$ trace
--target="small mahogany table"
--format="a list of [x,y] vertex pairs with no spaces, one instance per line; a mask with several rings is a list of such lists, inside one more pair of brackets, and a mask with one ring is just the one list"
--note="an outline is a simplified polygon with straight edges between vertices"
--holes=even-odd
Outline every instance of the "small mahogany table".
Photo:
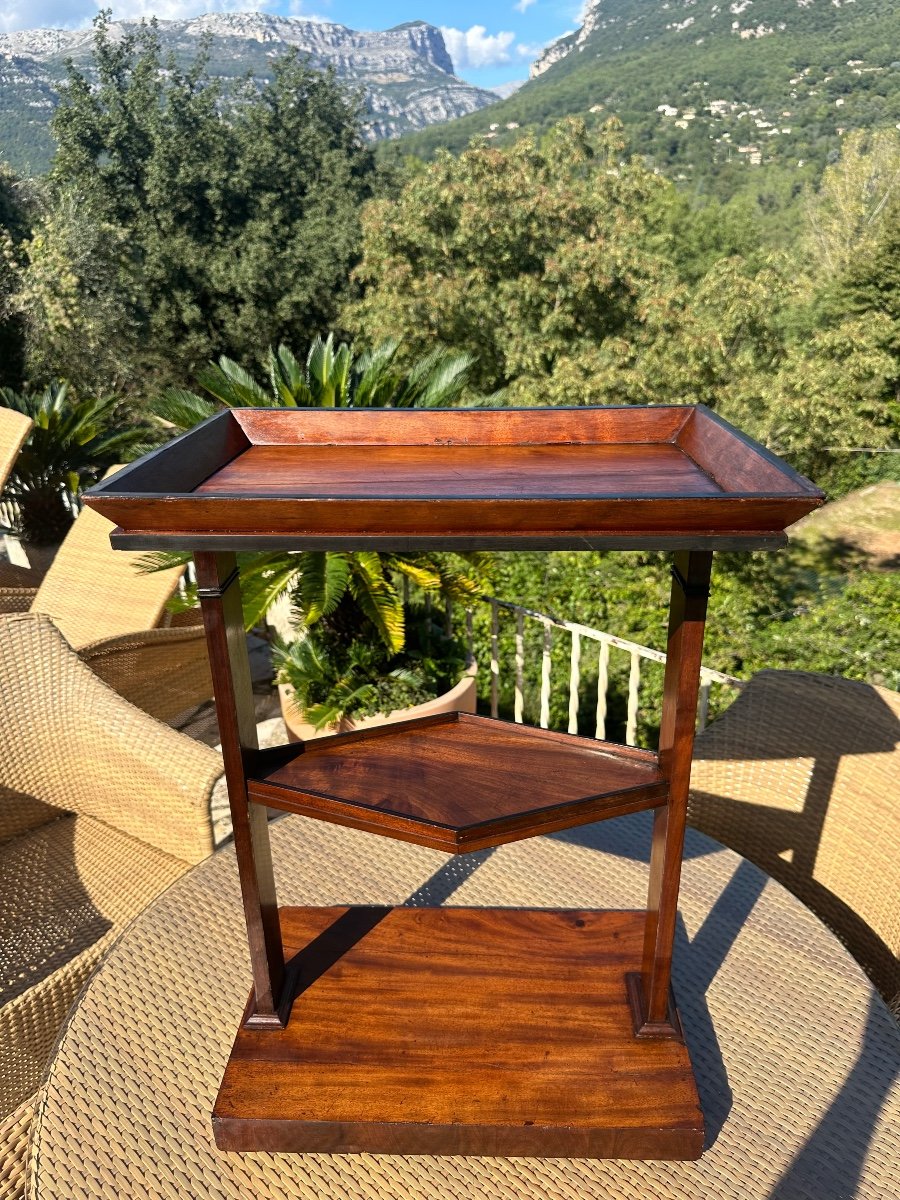
[[[193,550],[210,655],[252,965],[253,987],[212,1114],[216,1141],[223,1149],[689,1159],[702,1153],[703,1123],[692,1069],[669,984],[706,608],[713,550],[774,549],[785,542],[784,528],[821,503],[823,495],[779,460],[701,406],[506,410],[232,410],[223,412],[89,491],[85,501],[116,522],[115,547]],[[659,754],[463,714],[433,717],[261,751],[257,747],[235,551],[270,549],[647,549],[675,551]],[[454,853],[482,849],[643,809],[655,810],[646,912],[470,908],[277,908],[266,814],[268,806]]]

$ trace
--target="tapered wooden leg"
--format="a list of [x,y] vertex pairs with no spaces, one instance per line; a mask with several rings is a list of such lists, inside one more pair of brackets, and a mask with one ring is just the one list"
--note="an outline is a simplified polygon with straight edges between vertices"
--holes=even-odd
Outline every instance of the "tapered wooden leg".
[[655,811],[642,974],[636,999],[640,1009],[636,1025],[639,1036],[662,1037],[681,1036],[670,1003],[671,960],[676,918],[701,665],[712,558],[711,552],[677,552],[673,567],[662,719],[659,746],[660,768],[670,784],[668,802]]
[[266,808],[249,802],[245,781],[249,757],[258,750],[253,696],[235,554],[199,552],[194,554],[200,602],[206,633],[235,842],[250,949],[255,1005],[247,1017],[246,1025],[281,1028],[284,1022],[278,1011],[283,986],[284,956],[275,891]]

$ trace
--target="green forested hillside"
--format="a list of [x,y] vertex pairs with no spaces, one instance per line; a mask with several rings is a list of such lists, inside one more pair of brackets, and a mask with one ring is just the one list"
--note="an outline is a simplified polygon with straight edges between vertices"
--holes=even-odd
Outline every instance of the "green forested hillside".
[[385,152],[430,156],[441,146],[457,152],[478,134],[502,142],[516,138],[523,127],[544,128],[568,113],[598,124],[614,114],[623,121],[631,148],[667,174],[724,196],[748,185],[757,169],[774,163],[799,181],[816,175],[839,154],[842,135],[848,130],[900,123],[900,7],[890,0],[736,0],[730,4],[691,0],[596,0],[587,7],[584,27],[545,53],[544,63],[567,51],[510,98],[486,110],[408,137]]

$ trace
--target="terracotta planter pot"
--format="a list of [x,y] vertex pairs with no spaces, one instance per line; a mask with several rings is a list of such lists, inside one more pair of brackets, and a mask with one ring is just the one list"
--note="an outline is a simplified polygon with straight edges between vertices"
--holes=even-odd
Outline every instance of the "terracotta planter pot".
[[292,689],[289,685],[279,684],[278,688],[282,714],[290,742],[305,741],[336,733],[362,729],[422,717],[457,711],[471,713],[476,712],[476,667],[472,666],[454,687],[430,700],[418,705],[394,710],[388,714],[381,714],[356,720],[346,719],[337,724],[318,730],[312,725],[304,721],[302,716],[291,704]]

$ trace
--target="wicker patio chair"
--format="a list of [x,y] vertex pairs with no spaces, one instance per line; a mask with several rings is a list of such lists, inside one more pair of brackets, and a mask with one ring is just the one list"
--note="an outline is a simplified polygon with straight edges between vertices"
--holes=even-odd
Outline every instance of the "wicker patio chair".
[[755,862],[807,904],[837,934],[861,964],[894,1012],[900,1017],[900,783],[900,695],[887,689],[834,677],[794,671],[762,671],[751,680],[734,704],[696,739],[689,818],[696,827]]
[[17,1195],[32,1100],[68,1008],[118,932],[168,885],[214,849],[209,807],[214,784],[222,772],[221,756],[156,721],[115,694],[85,666],[45,615],[14,613],[0,619],[0,867],[0,1197]]
[[[13,409],[0,406],[0,491],[1,493],[19,452],[32,427],[33,422],[28,416]],[[0,563],[0,607],[3,610],[3,599],[6,588],[18,588],[28,586],[28,570],[4,561]],[[10,605],[15,605],[15,597],[10,596]]]
[[213,697],[204,633],[198,610],[171,618],[165,606],[175,590],[183,567],[148,574],[139,570],[140,554],[112,550],[108,538],[113,524],[89,508],[81,510],[38,588],[23,588],[21,574],[9,587],[8,570],[0,566],[0,612],[30,611],[48,614],[83,660],[118,693],[160,720],[168,720]]
[[31,418],[16,410],[0,406],[0,491],[5,484],[17,456],[33,425]]

